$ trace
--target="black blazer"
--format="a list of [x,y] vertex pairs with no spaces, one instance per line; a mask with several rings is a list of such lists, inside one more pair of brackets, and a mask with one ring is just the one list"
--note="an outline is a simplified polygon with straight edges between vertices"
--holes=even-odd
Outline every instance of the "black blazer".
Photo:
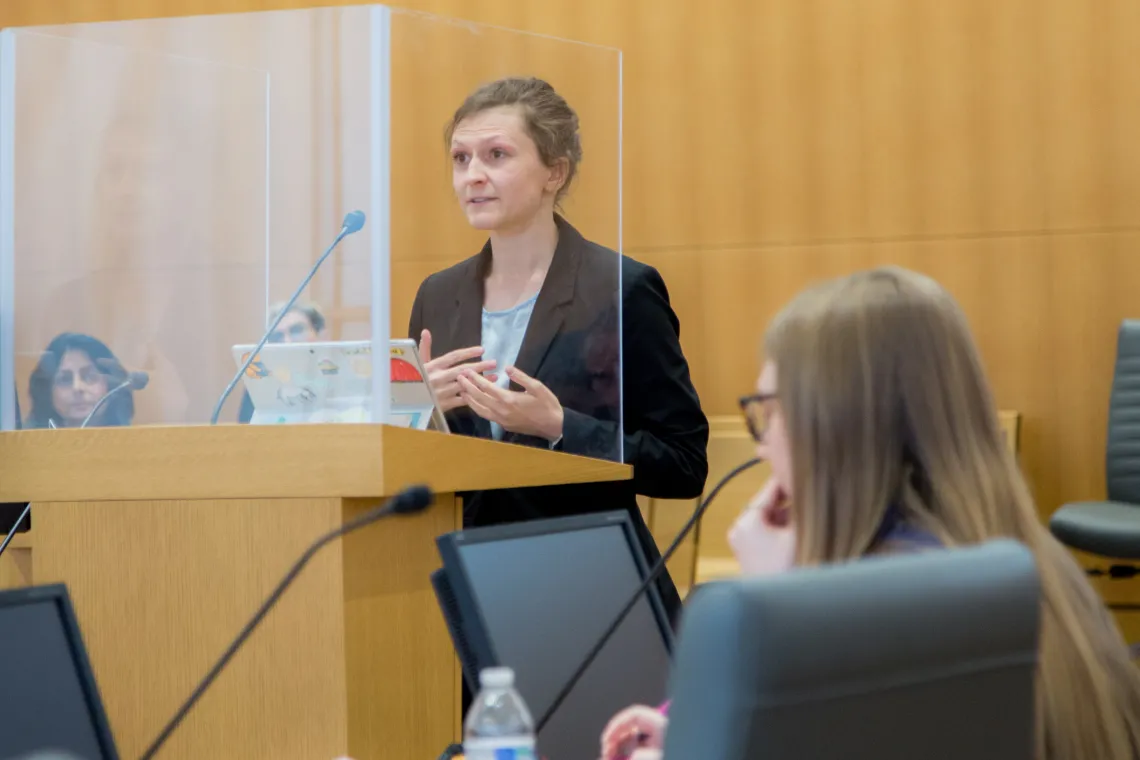
[[[652,563],[659,555],[636,506],[636,494],[669,499],[694,499],[702,493],[707,475],[708,420],[701,409],[679,341],[679,325],[662,278],[655,269],[585,240],[564,218],[556,217],[560,237],[546,279],[537,299],[516,363],[519,369],[544,383],[564,406],[563,438],[557,449],[570,453],[617,460],[620,446],[623,460],[635,468],[632,481],[496,490],[464,494],[464,525],[470,527],[619,509],[630,511]],[[492,260],[489,241],[478,255],[428,277],[419,287],[410,318],[409,335],[417,341],[424,328],[431,330],[434,357],[458,348],[481,344],[483,285]],[[454,433],[490,438],[490,425],[465,407],[447,414]],[[505,432],[504,442],[548,447],[545,440]],[[618,383],[618,352],[624,370]],[[619,438],[619,413],[625,427]]]

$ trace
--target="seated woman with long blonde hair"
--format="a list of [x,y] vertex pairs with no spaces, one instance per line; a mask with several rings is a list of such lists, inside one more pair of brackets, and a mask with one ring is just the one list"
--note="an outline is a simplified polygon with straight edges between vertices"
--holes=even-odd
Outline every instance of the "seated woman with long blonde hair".
[[[929,278],[898,268],[883,268],[826,282],[799,295],[772,321],[765,339],[765,358],[756,393],[741,401],[760,455],[771,464],[772,477],[731,529],[729,539],[745,573],[760,574],[857,559],[872,554],[969,545],[1000,537],[1019,539],[1035,553],[1043,588],[1041,644],[1037,684],[1037,760],[1133,760],[1140,756],[1140,676],[1113,621],[1072,556],[1047,532],[1012,454],[1002,440],[994,399],[966,321],[951,295]],[[635,760],[659,758],[667,723],[664,711],[638,706],[623,711],[607,726],[601,743],[605,760],[626,756],[636,736]]]

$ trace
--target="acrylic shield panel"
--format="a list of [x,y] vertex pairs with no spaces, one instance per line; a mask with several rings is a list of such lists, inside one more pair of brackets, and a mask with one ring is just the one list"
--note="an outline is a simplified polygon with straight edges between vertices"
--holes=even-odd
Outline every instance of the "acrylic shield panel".
[[[395,332],[412,328],[411,310],[420,284],[428,277],[479,255],[490,235],[479,220],[472,224],[460,199],[484,192],[470,183],[485,183],[493,196],[505,196],[512,190],[493,186],[504,177],[489,156],[473,155],[468,173],[454,163],[450,146],[444,143],[445,129],[466,97],[482,85],[507,77],[536,77],[548,82],[578,115],[583,159],[561,206],[561,216],[587,240],[602,246],[572,274],[573,304],[556,304],[556,295],[566,293],[567,269],[556,260],[535,305],[518,357],[520,368],[557,384],[562,405],[600,421],[597,437],[575,453],[620,460],[622,456],[621,311],[620,221],[621,177],[621,56],[618,50],[395,10],[391,14],[391,183],[392,191],[391,282],[392,325]],[[459,320],[479,319],[479,307],[470,308],[471,290],[454,294],[442,305],[439,289],[424,289],[436,301],[428,311],[435,311],[448,348],[462,348],[467,336],[481,334]],[[437,314],[443,308],[458,310],[450,325]],[[559,248],[557,256],[577,256],[583,252]],[[490,213],[501,218],[510,210],[501,208]],[[473,143],[466,148],[474,154],[482,147]]]
[[[258,343],[277,307],[295,291],[339,231],[346,213],[359,209],[368,217],[363,229],[344,238],[300,295],[304,312],[285,319],[274,341],[354,343],[364,354],[384,355],[392,338],[407,338],[412,303],[423,279],[479,253],[491,231],[473,228],[457,200],[444,128],[465,97],[479,85],[506,76],[542,77],[564,97],[579,115],[584,161],[559,213],[588,240],[608,249],[579,289],[584,296],[538,360],[537,371],[559,383],[562,404],[604,420],[607,442],[586,453],[621,459],[621,54],[613,49],[379,6],[348,7],[12,29],[0,33],[0,429],[75,425],[100,397],[140,371],[148,374],[146,389],[120,391],[103,405],[91,424],[205,424],[238,366],[239,347]],[[324,420],[390,422],[394,376],[387,360],[345,367],[365,381],[366,414],[324,416]],[[222,424],[249,420],[244,378],[220,411]],[[303,386],[309,379],[281,374],[282,385]]]

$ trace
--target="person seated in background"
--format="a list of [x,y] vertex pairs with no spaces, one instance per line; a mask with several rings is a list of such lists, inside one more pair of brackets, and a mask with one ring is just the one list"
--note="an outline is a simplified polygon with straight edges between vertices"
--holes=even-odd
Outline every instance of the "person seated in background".
[[[1036,697],[1038,760],[1134,760],[1140,756],[1140,676],[1111,617],[1078,564],[1045,528],[1014,457],[1002,439],[995,403],[964,316],[950,294],[929,278],[898,268],[883,268],[827,282],[796,297],[769,326],[765,341],[765,360],[756,393],[740,400],[760,457],[771,463],[771,478],[730,529],[729,540],[745,574],[760,575],[784,572],[792,568],[855,560],[868,555],[963,546],[1000,538],[1018,539],[1035,554],[1042,584],[1042,621]],[[623,711],[604,729],[602,758],[630,757],[640,760],[659,758],[667,726],[666,710],[639,706]]]
[[[269,337],[267,343],[306,343],[320,340],[326,324],[325,318],[320,308],[315,303],[295,303],[291,309],[286,313]],[[255,410],[248,392],[244,390],[238,418],[239,423],[249,423]],[[268,317],[268,324],[272,324],[286,304],[282,302],[271,307]]]
[[[269,337],[268,343],[302,343],[319,341],[325,328],[326,320],[320,308],[315,303],[296,303],[283,317]],[[271,306],[268,322],[275,320],[285,306],[283,302]]]
[[[127,373],[108,346],[94,337],[79,333],[63,333],[54,338],[45,349],[29,380],[30,412],[25,424],[27,428],[80,427],[105,395],[127,379]],[[114,394],[95,414],[87,426],[126,426],[132,423],[135,410],[133,395],[128,387]]]

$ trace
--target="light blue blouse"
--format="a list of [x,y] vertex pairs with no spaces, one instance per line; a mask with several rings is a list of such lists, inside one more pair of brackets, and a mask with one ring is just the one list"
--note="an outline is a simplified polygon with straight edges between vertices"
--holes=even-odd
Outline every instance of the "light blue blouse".
[[[496,367],[494,371],[497,376],[496,385],[504,388],[508,387],[510,381],[504,370],[516,362],[538,295],[504,311],[488,311],[485,307],[482,312],[482,346],[484,350],[483,360],[496,360]],[[499,424],[492,422],[490,426],[494,440],[501,440],[504,432]]]

